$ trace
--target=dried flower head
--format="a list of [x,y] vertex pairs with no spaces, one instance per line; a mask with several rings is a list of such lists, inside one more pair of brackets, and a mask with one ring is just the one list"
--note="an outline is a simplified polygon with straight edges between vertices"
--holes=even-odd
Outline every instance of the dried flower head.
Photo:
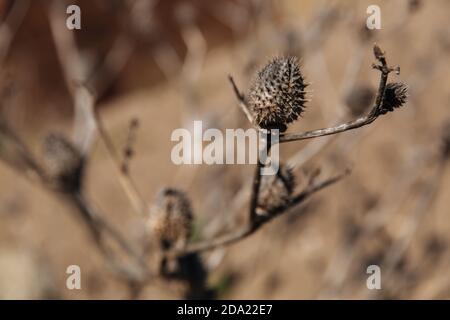
[[162,249],[166,250],[174,248],[180,249],[185,246],[191,234],[192,220],[192,212],[190,202],[184,192],[171,188],[164,188],[159,194],[155,203],[151,208],[147,226],[150,233],[159,243]]
[[399,108],[407,102],[408,94],[408,87],[404,83],[396,82],[386,84],[384,99],[380,109],[380,114],[385,114],[392,111],[396,108]]
[[276,175],[272,175],[262,176],[259,197],[257,207],[257,213],[260,215],[267,215],[272,213],[276,209],[288,204],[291,198],[291,196],[295,187],[295,181],[294,176],[290,167],[281,164],[279,170]]
[[59,188],[63,191],[74,191],[80,189],[84,164],[84,160],[79,151],[64,135],[57,133],[51,133],[44,139],[43,146],[43,162],[44,168],[49,179]]
[[288,124],[296,120],[305,109],[306,95],[305,89],[307,85],[302,74],[298,63],[298,59],[294,57],[276,57],[258,72],[248,93],[246,99],[254,121],[254,125],[264,129],[278,129],[282,132],[286,130]]
[[346,104],[350,110],[351,114],[356,117],[362,115],[372,107],[372,103],[375,96],[375,93],[373,89],[367,86],[362,85],[355,88],[347,95],[346,99]]

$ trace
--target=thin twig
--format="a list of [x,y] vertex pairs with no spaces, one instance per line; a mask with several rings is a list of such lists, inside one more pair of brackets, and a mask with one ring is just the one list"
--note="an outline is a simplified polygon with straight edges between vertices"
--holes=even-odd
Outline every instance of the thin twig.
[[[106,85],[111,83],[111,81],[105,85],[105,74],[108,74],[112,78],[117,76],[131,53],[129,46],[133,43],[125,39],[124,34],[119,35],[114,45],[98,69],[97,74],[90,77],[96,87],[91,88],[89,100],[90,106],[86,106],[87,102],[79,103],[79,96],[83,97],[88,90],[83,90],[80,94],[79,87],[85,87],[89,80],[89,75],[93,73],[87,67],[76,44],[73,32],[68,31],[66,28],[61,28],[61,24],[64,23],[64,17],[61,13],[62,2],[54,1],[50,7],[49,16],[51,29],[57,52],[60,61],[63,69],[67,86],[75,102],[76,111],[76,115],[84,115],[80,118],[85,120],[84,129],[77,129],[77,132],[83,134],[87,131],[91,132],[92,125],[95,125],[99,135],[106,148],[108,156],[110,157],[116,170],[118,179],[136,213],[142,216],[146,214],[147,205],[134,182],[129,175],[121,170],[121,159],[104,126],[101,118],[93,106],[97,97],[106,89]],[[76,140],[82,140],[86,142],[84,138],[78,139],[76,136]],[[76,126],[81,126],[76,121]],[[89,141],[93,140],[91,135]],[[114,68],[110,67],[114,64]],[[101,78],[103,82],[99,82]]]
[[330,135],[362,127],[372,123],[381,115],[381,109],[384,98],[384,94],[389,74],[394,71],[398,73],[400,69],[388,67],[384,52],[376,45],[374,47],[374,55],[380,64],[371,66],[375,69],[379,70],[381,72],[379,86],[375,103],[370,112],[365,116],[358,119],[341,124],[334,127],[320,129],[298,133],[286,134],[281,135],[279,139],[280,143],[295,141],[314,138],[322,136]]
[[283,143],[308,139],[335,134],[362,127],[372,123],[376,120],[378,116],[371,115],[367,115],[356,120],[351,121],[332,127],[297,133],[285,134],[280,135],[279,143]]
[[260,158],[258,155],[258,159],[257,164],[255,170],[252,186],[252,191],[250,203],[250,212],[249,210],[250,223],[253,224],[257,218],[257,214],[256,212],[259,196],[261,180],[261,172],[260,172],[263,167],[263,165],[260,160]]
[[[385,90],[389,73],[395,71],[398,75],[399,71],[399,68],[392,68],[387,65],[385,55],[379,47],[375,44],[374,49],[374,55],[380,64],[371,66],[375,69],[379,70],[381,74],[380,79],[379,86],[375,103],[370,112],[366,116],[332,127],[319,129],[297,133],[284,133],[280,135],[279,143],[283,143],[308,139],[335,134],[362,127],[370,124],[376,120],[381,114],[381,109],[384,97]],[[229,78],[240,106],[246,114],[249,119],[250,120],[248,107],[245,103],[245,100],[234,82],[231,76]]]
[[122,170],[121,159],[119,152],[116,149],[103,124],[102,118],[98,116],[97,112],[95,112],[96,116],[97,123],[97,127],[99,135],[106,148],[107,152],[113,163],[116,170],[119,181],[121,183],[122,187],[130,201],[134,209],[139,215],[144,216],[147,210],[147,205],[144,199],[140,193],[135,183],[130,177],[126,171]]
[[250,112],[247,104],[245,100],[245,96],[240,92],[237,86],[234,81],[233,77],[230,75],[229,74],[228,78],[231,84],[235,95],[239,103],[239,106],[242,110],[246,116],[250,123],[253,123],[253,118]]
[[[108,266],[117,274],[131,281],[140,282],[149,276],[148,272],[148,268],[140,253],[137,252],[118,231],[98,214],[81,193],[72,193],[64,196],[64,199],[75,207],[81,215],[93,237],[93,238],[99,249],[107,259],[109,263]],[[114,253],[104,242],[102,238],[102,233],[104,233],[116,242],[128,256],[134,260],[139,268],[138,270],[128,267],[117,259]]]
[[178,251],[166,252],[168,256],[173,255],[178,256],[192,253],[208,251],[232,244],[251,235],[261,228],[265,224],[288,210],[302,203],[313,194],[337,182],[349,174],[350,173],[347,169],[345,172],[333,177],[317,183],[315,183],[309,186],[303,191],[292,197],[291,201],[286,205],[280,207],[273,210],[272,214],[260,219],[256,219],[251,223],[235,232],[210,240],[206,240],[196,243],[188,244],[185,249]]
[[[46,176],[45,171],[36,160],[34,156],[19,137],[10,129],[2,123],[0,123],[0,134],[7,133],[19,152],[20,158],[26,159],[23,164],[29,167],[17,167],[2,155],[0,159],[25,177],[29,177],[28,171],[34,172],[39,178],[40,186],[56,195],[74,208],[88,228],[94,240],[102,253],[108,261],[110,266],[114,272],[130,280],[136,281],[139,279],[142,281],[150,276],[145,262],[140,255],[115,228],[111,225],[98,214],[80,191],[75,191],[68,193],[60,192],[60,190],[55,188],[51,181]],[[139,268],[139,271],[129,268],[118,260],[115,255],[105,244],[102,239],[102,235],[107,236],[122,248],[125,253],[134,260]]]
[[[44,180],[45,176],[44,171],[36,160],[32,155],[30,150],[10,126],[0,118],[0,139],[1,143],[0,150],[0,159],[16,171],[21,174],[25,175],[26,177],[34,182]],[[7,145],[12,147],[13,150],[8,150]],[[8,152],[13,153],[13,156],[8,156]]]

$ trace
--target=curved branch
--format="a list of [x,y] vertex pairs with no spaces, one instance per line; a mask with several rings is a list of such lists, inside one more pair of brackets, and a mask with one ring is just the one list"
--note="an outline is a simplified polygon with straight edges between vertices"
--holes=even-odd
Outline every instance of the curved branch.
[[[375,58],[380,63],[372,65],[373,68],[379,70],[381,73],[380,80],[375,103],[370,112],[366,116],[341,124],[331,127],[296,133],[285,133],[280,135],[279,142],[280,143],[309,139],[323,136],[332,135],[350,130],[356,129],[370,124],[376,120],[381,114],[381,108],[383,103],[385,90],[389,73],[394,72],[398,74],[400,71],[398,67],[394,68],[389,67],[386,60],[385,53],[375,44],[373,49]],[[229,79],[232,85],[235,94],[241,108],[247,116],[252,123],[252,117],[247,106],[243,95],[239,90],[234,82],[232,77],[230,75]]]
[[259,217],[248,225],[227,235],[210,240],[206,240],[196,243],[188,244],[187,247],[181,250],[168,252],[165,254],[168,256],[177,256],[208,251],[221,247],[227,246],[246,238],[259,230],[262,226],[276,217],[281,215],[290,209],[300,204],[306,200],[312,195],[317,192],[337,182],[349,174],[350,170],[346,170],[345,172],[320,182],[314,183],[292,198],[290,202],[286,205],[275,209],[272,213],[266,217]]

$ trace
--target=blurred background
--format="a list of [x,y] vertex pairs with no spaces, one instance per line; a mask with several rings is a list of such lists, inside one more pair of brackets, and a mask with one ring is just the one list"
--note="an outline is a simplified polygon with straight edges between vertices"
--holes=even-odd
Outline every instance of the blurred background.
[[[400,0],[391,1],[233,0],[92,0],[88,1],[0,0],[0,73],[1,117],[39,158],[43,138],[50,132],[61,132],[73,137],[74,105],[73,88],[82,81],[97,94],[95,107],[117,150],[123,150],[129,140],[130,123],[139,123],[133,138],[133,155],[129,163],[129,174],[143,198],[150,204],[161,187],[172,186],[185,190],[191,199],[195,218],[194,237],[207,239],[234,229],[246,222],[253,169],[252,165],[174,165],[170,159],[172,130],[190,126],[199,119],[209,128],[249,128],[247,120],[239,108],[227,77],[232,74],[241,90],[248,89],[252,75],[274,55],[294,55],[300,58],[304,76],[310,82],[311,100],[303,117],[288,129],[292,132],[321,128],[361,116],[373,100],[379,80],[379,72],[372,69],[374,42],[386,51],[389,64],[402,66],[400,76],[392,75],[391,81],[403,81],[410,87],[408,105],[366,127],[335,136],[285,144],[280,149],[282,161],[293,164],[300,188],[317,169],[324,178],[351,166],[353,174],[263,227],[258,233],[229,247],[202,254],[208,285],[217,298],[240,299],[450,299],[450,223],[449,210],[450,178],[448,154],[450,103],[450,2],[445,0],[426,1]],[[112,276],[83,224],[58,198],[37,184],[31,183],[5,162],[0,162],[0,299],[129,299],[175,299],[181,297],[168,287],[151,283],[133,297],[128,284]],[[141,241],[143,220],[134,213],[117,179],[114,165],[102,143],[94,144],[86,170],[85,192],[102,214],[135,244]],[[81,7],[81,30],[66,30],[66,6],[73,3]],[[75,264],[81,266],[82,290],[66,289],[66,267]],[[382,30],[369,30],[365,27],[368,5],[380,6]],[[367,290],[367,266],[380,265],[382,277],[381,290]],[[7,153],[0,139],[0,153]]]

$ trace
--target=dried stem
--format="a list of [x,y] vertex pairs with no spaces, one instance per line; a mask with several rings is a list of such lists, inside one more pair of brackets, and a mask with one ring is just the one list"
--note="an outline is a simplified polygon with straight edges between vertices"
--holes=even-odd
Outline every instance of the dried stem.
[[[15,162],[8,161],[2,153],[0,159],[19,173],[24,175],[29,179],[29,171],[33,172],[39,179],[40,186],[56,195],[74,208],[86,225],[98,247],[109,263],[109,265],[115,273],[132,281],[143,280],[149,276],[146,265],[141,256],[127,241],[120,233],[97,213],[80,191],[75,191],[68,193],[62,192],[54,187],[53,183],[46,177],[45,171],[36,160],[34,156],[19,137],[12,130],[2,123],[0,123],[0,134],[10,139],[15,145],[20,159],[24,159],[23,166],[17,167]],[[103,241],[102,236],[107,236],[112,240],[130,257],[131,257],[139,268],[139,271],[132,269],[119,261],[113,252],[107,247]]]
[[[381,73],[378,91],[375,103],[370,112],[366,116],[333,127],[318,129],[310,131],[295,133],[284,133],[280,135],[279,143],[283,143],[308,139],[335,134],[362,127],[370,124],[376,120],[381,114],[381,109],[384,97],[384,95],[389,73],[395,71],[398,75],[399,71],[399,68],[392,68],[387,65],[385,55],[376,44],[374,47],[374,55],[380,64],[374,65],[372,67],[380,71]],[[250,120],[248,113],[249,113],[248,106],[246,105],[244,97],[235,84],[231,76],[229,77],[235,94],[241,108]]]
[[127,171],[122,170],[121,158],[106,130],[104,127],[102,119],[97,115],[97,112],[95,112],[96,116],[96,120],[98,132],[106,148],[107,152],[113,163],[115,167],[120,184],[121,183],[122,187],[130,201],[132,205],[135,212],[142,216],[146,214],[147,205],[145,201],[134,182],[130,177]]
[[[140,253],[137,252],[118,231],[98,214],[81,193],[72,193],[64,196],[64,199],[76,209],[77,209],[87,226],[96,244],[109,263],[108,265],[114,273],[130,281],[136,282],[140,282],[149,276],[148,272],[148,268]],[[105,244],[102,238],[102,234],[108,235],[111,239],[115,241],[127,255],[135,261],[139,269],[132,268],[119,261],[116,257],[115,253]]]
[[[233,243],[252,234],[264,224],[269,221],[275,216],[285,211],[295,205],[305,200],[309,195],[339,180],[350,172],[346,171],[343,175],[330,179],[318,184],[313,184],[301,193],[291,199],[288,205],[274,210],[271,215],[264,217],[257,216],[256,211],[261,177],[260,170],[263,165],[259,160],[254,177],[252,191],[250,207],[250,220],[249,225],[238,231],[229,235],[210,241],[206,241],[190,245],[184,250],[174,254],[182,254],[210,250],[215,248]],[[399,72],[398,68],[396,69],[388,67],[385,56],[381,49],[376,44],[374,47],[374,55],[379,64],[372,67],[381,72],[379,87],[375,103],[371,110],[367,115],[356,120],[350,121],[333,127],[291,134],[282,134],[279,141],[280,143],[307,139],[334,134],[358,128],[369,124],[376,120],[382,114],[381,110],[383,102],[385,90],[389,73],[393,71]],[[240,91],[231,76],[228,77],[240,107],[246,115],[250,122],[252,122],[252,117],[244,96]],[[271,143],[268,143],[268,148],[270,148]],[[271,138],[269,133],[268,138]]]
[[345,172],[333,177],[317,183],[313,183],[300,193],[292,197],[291,201],[287,205],[274,209],[271,215],[263,218],[258,217],[251,222],[246,226],[237,231],[231,233],[211,240],[206,240],[196,243],[188,244],[185,249],[178,251],[167,252],[167,255],[172,255],[177,256],[191,253],[208,251],[211,250],[229,245],[241,240],[251,235],[261,228],[265,224],[290,209],[302,203],[315,193],[337,182],[349,174],[349,170],[346,170]]
[[250,203],[250,209],[249,213],[250,219],[250,223],[252,224],[256,221],[257,217],[257,213],[256,212],[259,196],[261,180],[261,176],[260,171],[263,167],[263,165],[260,161],[260,157],[258,155],[258,159],[257,164],[255,170],[254,177],[252,185],[252,191]]
[[381,72],[379,86],[375,103],[370,112],[366,116],[332,127],[297,133],[287,134],[282,134],[279,139],[280,143],[309,139],[323,136],[335,134],[362,127],[372,123],[381,115],[380,111],[383,103],[385,90],[389,73],[395,71],[399,73],[399,68],[390,68],[387,63],[385,55],[376,44],[374,47],[374,55],[380,64],[371,66]]
[[[108,156],[110,157],[115,167],[118,179],[136,213],[142,216],[145,215],[147,206],[136,185],[129,175],[121,169],[121,161],[120,156],[107,132],[99,115],[95,110],[94,106],[96,98],[105,88],[107,74],[110,80],[118,75],[131,53],[130,47],[131,43],[122,33],[117,39],[111,50],[107,55],[92,81],[95,86],[90,93],[86,88],[82,89],[87,84],[89,76],[93,72],[87,69],[77,46],[72,32],[60,27],[64,20],[61,9],[62,3],[55,0],[50,7],[49,16],[51,28],[58,56],[64,71],[67,86],[73,97],[76,109],[85,108],[82,110],[76,110],[76,114],[84,114],[85,123],[80,126],[85,126],[86,130],[79,129],[80,124],[75,123],[79,128],[75,131],[82,134],[87,131],[92,132],[91,128],[94,126],[106,148]],[[89,102],[91,106],[87,107],[77,102],[80,95],[79,89],[90,95]],[[88,140],[94,140],[91,136]],[[76,140],[85,140],[79,139],[76,136]]]
[[[89,156],[95,133],[99,134],[116,169],[118,178],[135,211],[142,216],[147,212],[147,205],[127,170],[123,170],[120,152],[117,151],[110,136],[106,130],[103,121],[94,107],[97,98],[120,72],[131,54],[134,43],[125,33],[121,33],[101,64],[94,70],[90,70],[77,45],[73,33],[60,26],[64,24],[64,16],[61,2],[53,1],[49,13],[50,24],[59,59],[63,69],[66,83],[75,105],[75,139],[85,158]],[[73,207],[86,225],[98,248],[107,261],[110,268],[118,275],[127,279],[131,284],[140,286],[149,279],[150,273],[142,254],[135,249],[112,225],[97,212],[85,196],[82,190],[63,192],[53,189],[39,165],[34,159],[32,154],[9,127],[0,122],[0,136],[6,136],[16,147],[15,151],[27,169],[23,172],[34,171],[41,179],[42,185],[47,189],[52,191]],[[223,236],[189,244],[183,249],[173,249],[162,253],[167,257],[178,257],[189,254],[203,252],[230,245],[244,239],[258,231],[262,226],[307,200],[313,194],[337,182],[349,174],[349,170],[320,182],[316,182],[312,179],[304,190],[291,197],[287,204],[274,208],[266,215],[258,215],[257,211],[261,182],[261,170],[266,164],[261,162],[261,156],[258,152],[258,159],[253,179],[250,201],[249,220],[246,226]],[[372,66],[381,72],[376,100],[371,110],[366,116],[332,127],[296,133],[282,133],[276,143],[281,143],[308,139],[335,134],[362,127],[372,123],[383,113],[382,107],[389,73],[398,70],[387,66],[385,55],[379,47],[374,45],[374,55],[379,64]],[[206,47],[203,36],[196,25],[191,25],[184,37],[193,45],[190,49],[191,55],[183,70],[183,79],[186,91],[190,90],[191,82],[197,79],[203,63]],[[229,80],[240,107],[252,125],[253,117],[244,95],[240,91],[230,75]],[[105,240],[111,239],[129,258],[128,263],[118,258],[118,254],[110,248]],[[266,134],[266,149],[268,155],[272,144],[270,129]],[[21,168],[11,161],[5,161],[19,172]],[[332,16],[332,11],[323,22]],[[0,154],[2,160],[6,159]]]
[[[12,128],[0,118],[0,159],[3,161],[13,169],[20,174],[23,174],[27,178],[34,182],[43,180],[45,176],[44,171],[32,155],[31,152]],[[8,152],[12,153],[12,156],[7,154]],[[10,146],[12,150],[6,149]]]
[[242,110],[246,116],[250,123],[253,123],[253,118],[250,112],[247,104],[245,100],[245,96],[240,92],[237,86],[234,81],[233,77],[230,74],[228,77],[233,89],[235,95],[239,103],[239,106]]

